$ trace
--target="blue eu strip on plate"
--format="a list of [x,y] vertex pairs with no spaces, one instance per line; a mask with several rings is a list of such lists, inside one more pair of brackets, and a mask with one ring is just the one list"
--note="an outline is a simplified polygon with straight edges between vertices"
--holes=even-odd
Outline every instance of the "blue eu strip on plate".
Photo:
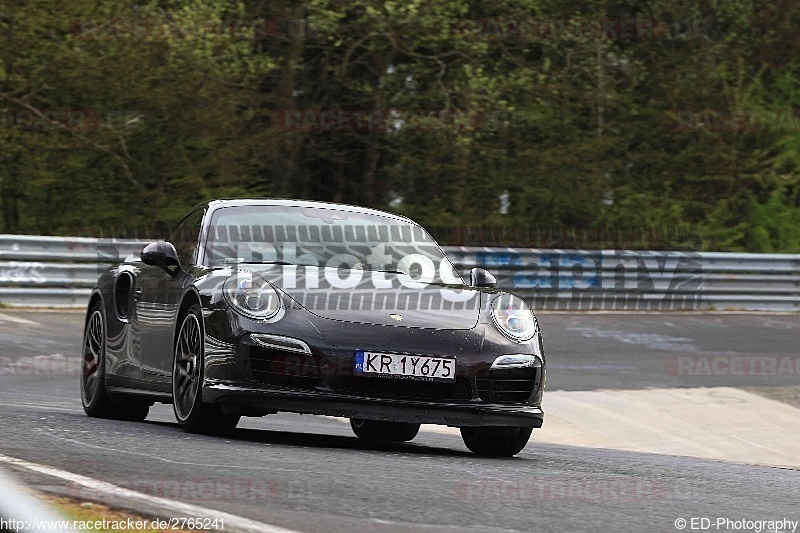
[[363,368],[364,360],[364,350],[357,350],[354,352],[355,358],[355,366],[354,368],[355,372],[364,372]]

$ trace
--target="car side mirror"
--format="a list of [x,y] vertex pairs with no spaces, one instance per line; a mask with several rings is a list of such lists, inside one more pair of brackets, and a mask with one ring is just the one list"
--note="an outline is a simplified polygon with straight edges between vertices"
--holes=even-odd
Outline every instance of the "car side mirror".
[[176,249],[171,243],[163,241],[149,243],[142,251],[140,255],[142,262],[148,265],[156,266],[162,269],[170,275],[174,275],[177,271],[182,270]]
[[474,287],[479,287],[496,288],[498,284],[496,278],[489,272],[481,268],[472,268],[470,272],[470,285]]

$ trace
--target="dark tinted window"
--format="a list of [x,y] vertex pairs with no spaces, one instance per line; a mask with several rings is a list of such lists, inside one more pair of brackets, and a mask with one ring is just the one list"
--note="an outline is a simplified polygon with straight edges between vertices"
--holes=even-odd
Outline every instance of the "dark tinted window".
[[422,227],[410,221],[380,214],[355,212],[333,207],[328,208],[293,206],[260,205],[221,208],[214,212],[205,242],[205,257],[210,265],[221,265],[230,260],[246,263],[283,262],[296,265],[398,271],[410,275],[416,280],[462,284],[460,276],[434,240]]
[[204,214],[204,210],[200,209],[191,213],[182,220],[170,235],[169,240],[175,247],[182,265],[190,265],[195,263],[200,230]]

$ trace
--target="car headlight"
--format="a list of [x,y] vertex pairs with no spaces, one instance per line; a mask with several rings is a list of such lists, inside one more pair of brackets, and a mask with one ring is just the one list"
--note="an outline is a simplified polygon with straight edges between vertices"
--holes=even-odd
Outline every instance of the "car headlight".
[[499,331],[513,341],[520,343],[528,342],[535,336],[538,330],[538,325],[529,308],[520,298],[510,295],[502,295],[495,298],[492,302],[492,318],[495,325]]
[[277,292],[267,281],[256,275],[248,272],[240,271],[234,274],[225,281],[223,291],[226,299],[235,311],[247,317],[260,320],[271,318],[277,314],[281,307],[281,299]]

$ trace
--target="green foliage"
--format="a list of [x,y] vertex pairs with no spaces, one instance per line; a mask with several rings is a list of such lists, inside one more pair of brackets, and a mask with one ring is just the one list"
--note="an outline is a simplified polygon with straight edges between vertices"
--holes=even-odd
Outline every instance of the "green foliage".
[[[0,0],[0,232],[53,234],[112,232],[123,226],[168,226],[194,204],[213,197],[256,196],[298,197],[367,205],[403,213],[426,225],[585,226],[692,226],[700,228],[705,250],[800,252],[800,118],[800,33],[796,28],[800,7],[789,1],[719,0],[593,0],[578,3],[559,0],[340,1],[152,0],[137,2],[79,0],[55,4],[41,0]],[[574,31],[602,20],[651,22],[651,33],[629,36]],[[501,194],[509,202],[501,214]]]

